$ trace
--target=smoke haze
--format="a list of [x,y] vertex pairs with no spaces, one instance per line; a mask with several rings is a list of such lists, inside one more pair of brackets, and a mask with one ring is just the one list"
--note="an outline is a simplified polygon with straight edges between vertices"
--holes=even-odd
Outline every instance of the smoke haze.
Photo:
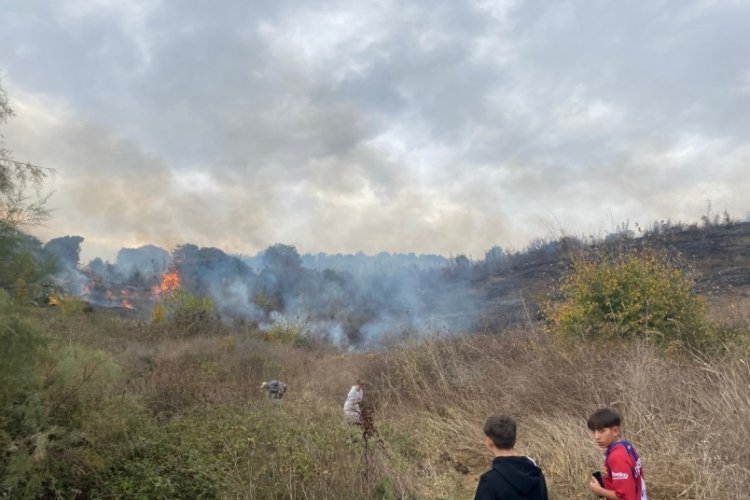
[[276,241],[291,241],[304,253],[405,252],[479,255],[494,244],[519,248],[550,229],[595,235],[612,228],[613,221],[698,220],[710,200],[715,209],[743,215],[748,209],[750,124],[746,117],[750,104],[750,4],[745,1],[670,0],[611,3],[485,2],[379,2],[377,6],[330,0],[303,3],[230,1],[216,5],[196,0],[93,2],[76,0],[27,2],[6,1],[0,21],[0,73],[17,116],[2,128],[17,158],[56,168],[53,221],[35,233],[44,241],[62,233],[84,235],[81,257],[114,260],[119,247],[152,244],[171,249],[188,240],[202,247],[218,246],[234,254],[254,254]]

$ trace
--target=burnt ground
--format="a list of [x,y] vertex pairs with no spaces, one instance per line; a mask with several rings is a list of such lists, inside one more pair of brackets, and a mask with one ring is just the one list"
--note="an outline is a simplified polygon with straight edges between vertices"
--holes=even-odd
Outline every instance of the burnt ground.
[[[733,223],[724,225],[678,227],[657,233],[651,233],[640,237],[599,244],[631,248],[649,247],[666,250],[672,254],[680,255],[695,276],[697,292],[714,298],[724,296],[750,296],[750,223]],[[563,245],[554,251],[537,251],[511,256],[505,264],[492,271],[478,267],[472,283],[472,289],[476,299],[482,303],[477,329],[489,331],[521,324],[530,324],[539,318],[539,302],[554,289],[555,283],[570,264],[570,246]]]

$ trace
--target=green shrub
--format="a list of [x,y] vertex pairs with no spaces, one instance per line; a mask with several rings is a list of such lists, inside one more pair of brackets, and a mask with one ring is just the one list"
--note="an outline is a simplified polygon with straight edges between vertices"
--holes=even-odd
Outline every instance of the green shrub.
[[86,303],[82,300],[78,298],[70,296],[55,296],[56,305],[64,316],[73,316],[82,314],[86,307]]
[[111,466],[102,473],[100,480],[93,488],[92,498],[146,498],[153,499],[188,498],[216,498],[219,479],[215,472],[216,465],[211,455],[194,448],[206,437],[200,434],[200,428],[185,429],[173,424],[162,426],[151,420],[144,420],[137,433],[127,445],[111,449],[111,458],[117,457],[117,460],[110,460]]
[[18,395],[27,391],[36,384],[37,380],[36,368],[44,353],[45,340],[34,331],[29,324],[25,321],[11,307],[1,307],[0,312],[0,362],[0,409],[6,408]]
[[677,260],[655,250],[645,249],[611,255],[599,250],[575,259],[569,273],[562,278],[558,292],[558,300],[547,302],[543,307],[546,318],[552,323],[555,332],[565,337],[580,337],[588,339],[609,338],[651,338],[660,343],[675,341],[683,341],[691,345],[705,343],[708,335],[704,322],[705,302],[693,291],[694,281]]
[[107,472],[96,496],[111,498],[232,498],[238,495],[248,498],[365,498],[366,486],[355,479],[362,475],[361,448],[350,441],[348,429],[342,426],[338,412],[320,411],[316,408],[285,408],[268,400],[253,407],[217,406],[180,414],[163,426],[150,425],[141,429],[129,454]]
[[167,295],[164,301],[164,306],[166,309],[166,317],[170,327],[170,331],[177,336],[185,336],[194,335],[200,332],[209,324],[216,320],[215,304],[211,298],[206,296],[198,296],[186,291],[182,289],[177,289]]
[[109,466],[108,451],[119,449],[135,427],[131,423],[137,412],[125,397],[118,395],[118,385],[121,381],[120,369],[106,353],[66,343],[58,345],[35,332],[18,312],[4,310],[0,320],[0,445],[0,498],[71,498],[91,489],[98,475]]
[[101,351],[89,349],[72,344],[68,344],[53,349],[50,355],[51,361],[45,370],[44,385],[44,395],[49,404],[50,416],[56,424],[79,427],[85,423],[91,410],[106,401],[117,387],[122,375],[120,367],[112,361],[111,356]]
[[310,326],[304,318],[298,317],[291,318],[282,316],[279,316],[274,322],[271,327],[265,331],[263,336],[267,341],[277,344],[299,347],[303,347],[311,345],[313,341],[312,333],[310,330]]

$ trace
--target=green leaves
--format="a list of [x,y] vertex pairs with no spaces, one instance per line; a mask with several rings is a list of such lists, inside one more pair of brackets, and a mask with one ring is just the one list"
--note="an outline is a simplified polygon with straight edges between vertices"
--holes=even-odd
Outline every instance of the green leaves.
[[546,316],[560,335],[571,337],[595,338],[632,337],[652,338],[659,342],[682,341],[692,344],[705,334],[704,315],[704,302],[693,290],[693,280],[678,261],[661,252],[647,249],[627,251],[614,255],[596,251],[575,260],[570,271],[561,281],[558,290],[559,300],[548,302],[544,308]]
[[0,311],[0,362],[0,409],[6,408],[16,400],[18,396],[37,384],[38,378],[37,367],[44,354],[45,341],[31,329],[27,322],[23,321],[17,313],[7,307],[3,307]]
[[179,288],[167,294],[162,305],[157,304],[161,311],[162,318],[155,312],[152,319],[156,322],[163,322],[165,316],[171,333],[175,336],[185,336],[194,335],[204,330],[206,325],[216,320],[215,304],[210,297],[195,295],[183,289]]
[[[0,136],[0,223],[14,227],[26,225],[38,225],[49,216],[49,212],[45,207],[48,196],[42,195],[41,190],[47,178],[51,176],[54,172],[50,169],[18,161],[14,159],[10,150],[6,148],[1,134]],[[3,123],[14,114],[9,104],[6,91],[0,85],[0,123]],[[30,197],[30,192],[35,193]]]
[[41,243],[35,238],[25,234],[14,227],[0,220],[0,289],[5,290],[9,297],[13,298],[16,303],[23,304],[36,299],[43,289],[43,283],[46,277],[53,271],[55,266],[53,260],[43,255]]

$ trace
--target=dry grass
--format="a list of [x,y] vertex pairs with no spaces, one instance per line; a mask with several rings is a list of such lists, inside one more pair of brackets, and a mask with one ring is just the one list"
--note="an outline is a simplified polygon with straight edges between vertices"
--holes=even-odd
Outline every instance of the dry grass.
[[447,466],[465,465],[473,477],[483,470],[489,461],[482,453],[480,428],[486,415],[497,410],[516,416],[520,425],[519,450],[536,458],[545,470],[554,498],[587,498],[585,483],[590,470],[597,467],[600,457],[585,427],[586,416],[598,406],[613,405],[623,410],[626,434],[641,451],[652,498],[740,499],[750,487],[750,458],[746,447],[736,444],[750,442],[750,375],[746,352],[726,352],[709,359],[683,352],[664,353],[642,343],[607,347],[557,346],[542,339],[525,339],[509,337],[469,337],[444,341],[429,341],[402,351],[382,355],[379,366],[370,367],[378,388],[375,395],[385,415],[419,412],[411,424],[420,431],[420,439],[433,452],[423,451],[433,476],[450,473]]
[[750,331],[750,297],[743,294],[737,294],[735,295],[716,297],[709,301],[708,313],[707,316],[712,323],[720,324],[727,327],[740,329],[746,331]]
[[[301,480],[280,457],[288,455],[255,457],[244,448],[245,460],[227,465],[234,487],[223,495],[242,498],[240,487],[250,488],[247,471],[254,467],[252,459],[278,464],[278,477],[288,498],[344,498],[347,488],[354,487],[359,497],[368,492],[378,498],[472,498],[478,476],[487,469],[491,459],[483,449],[481,427],[487,415],[498,410],[515,416],[519,425],[518,451],[533,457],[544,469],[553,499],[589,499],[585,481],[602,460],[585,427],[586,416],[599,406],[612,405],[622,410],[626,435],[641,452],[651,498],[710,500],[749,498],[750,477],[750,357],[747,348],[732,348],[705,357],[679,350],[663,351],[646,344],[558,345],[543,333],[509,332],[505,334],[421,340],[382,352],[345,354],[322,349],[302,349],[270,345],[242,332],[217,331],[205,336],[178,339],[153,337],[139,324],[80,317],[76,325],[50,317],[40,319],[51,334],[62,341],[72,340],[109,351],[129,375],[128,389],[153,414],[176,416],[193,409],[225,405],[281,411],[289,428],[311,429],[313,425],[339,426],[341,404],[356,377],[366,379],[365,396],[374,406],[378,434],[366,480],[362,478],[364,466],[354,427],[322,435],[316,447],[332,447],[323,454],[302,439],[299,453],[325,456],[331,463]],[[258,388],[262,379],[281,378],[291,386],[279,408],[270,404]],[[741,326],[750,307],[744,302],[733,307],[735,327]],[[349,435],[356,443],[341,444],[341,435]]]

